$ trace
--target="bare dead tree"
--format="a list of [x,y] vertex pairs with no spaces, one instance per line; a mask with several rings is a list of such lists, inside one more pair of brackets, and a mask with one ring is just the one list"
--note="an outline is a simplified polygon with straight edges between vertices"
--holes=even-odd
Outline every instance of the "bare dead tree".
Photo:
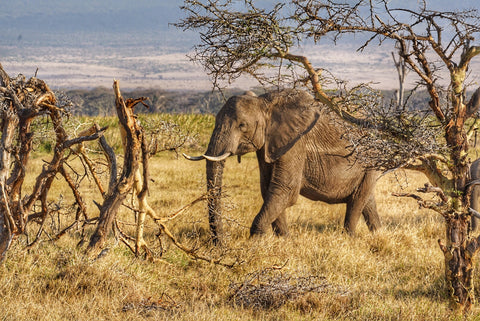
[[402,46],[397,43],[396,47],[398,56],[398,59],[393,51],[392,53],[392,57],[394,61],[395,66],[397,70],[399,85],[398,89],[396,93],[396,100],[399,107],[405,106],[404,105],[405,84],[407,72],[407,66],[405,61],[402,57],[406,55],[406,48],[402,48]]
[[[364,161],[366,165],[385,170],[403,167],[423,172],[435,188],[441,190],[445,198],[440,200],[438,206],[425,206],[438,212],[446,219],[446,244],[440,246],[445,255],[445,271],[453,310],[461,312],[469,311],[475,298],[471,278],[474,265],[473,260],[480,247],[480,237],[472,238],[470,234],[468,136],[474,128],[468,121],[479,109],[480,87],[468,101],[466,94],[466,81],[471,60],[480,53],[480,46],[470,45],[480,30],[480,16],[477,10],[438,11],[429,9],[427,1],[420,1],[417,8],[395,7],[387,0],[368,1],[300,0],[276,4],[268,9],[259,8],[250,0],[239,3],[228,0],[186,0],[183,8],[189,16],[176,24],[179,28],[199,31],[201,41],[191,58],[203,64],[211,76],[215,87],[219,87],[222,81],[229,83],[243,75],[251,75],[263,83],[280,85],[285,70],[297,70],[292,75],[306,74],[315,97],[352,126],[354,134],[348,137],[359,161]],[[394,44],[398,46],[402,62],[418,79],[417,86],[427,89],[430,99],[428,105],[413,112],[405,108],[399,109],[385,101],[365,86],[359,86],[354,91],[335,88],[330,95],[322,88],[322,78],[306,56],[294,53],[298,44],[305,40],[322,41],[328,37],[337,43],[350,34],[360,35],[364,40],[357,50],[362,50],[373,43],[383,45]],[[446,72],[447,84],[441,84],[442,71]],[[278,73],[269,72],[265,67],[277,67]]]
[[[11,79],[0,64],[0,111],[2,135],[0,145],[0,261],[4,259],[7,251],[13,239],[20,234],[24,233],[28,222],[34,220],[40,223],[34,244],[42,232],[45,221],[50,210],[47,200],[47,196],[56,174],[61,173],[69,185],[79,204],[79,211],[85,213],[83,203],[77,188],[72,182],[64,167],[69,156],[68,150],[75,145],[85,141],[97,139],[103,135],[104,129],[100,129],[86,136],[70,138],[64,128],[63,120],[68,112],[68,104],[61,104],[44,81],[34,77],[27,80],[22,74]],[[34,134],[32,130],[32,123],[38,116],[45,116],[51,121],[55,135],[55,144],[51,160],[44,165],[41,172],[36,178],[34,186],[29,193],[25,192],[24,181],[30,155],[32,151]],[[33,213],[33,208],[40,202],[40,211]]]
[[122,135],[124,138],[124,161],[122,171],[118,179],[111,185],[104,198],[104,201],[100,208],[100,215],[96,229],[89,242],[88,249],[103,248],[105,240],[114,223],[115,217],[118,210],[129,193],[132,191],[136,173],[140,165],[142,158],[142,150],[143,130],[137,122],[134,114],[133,109],[143,99],[135,100],[124,100],[121,94],[118,82],[114,80],[115,105],[121,129]]

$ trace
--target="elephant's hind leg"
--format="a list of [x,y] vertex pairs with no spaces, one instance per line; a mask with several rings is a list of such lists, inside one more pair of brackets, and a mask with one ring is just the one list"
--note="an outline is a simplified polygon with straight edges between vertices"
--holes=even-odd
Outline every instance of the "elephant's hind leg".
[[355,230],[361,214],[362,210],[361,205],[363,205],[364,204],[359,204],[358,201],[350,200],[352,201],[347,202],[346,214],[345,216],[344,227],[348,234],[354,234]]
[[381,227],[381,223],[377,210],[376,202],[374,196],[372,195],[367,202],[362,212],[363,215],[369,230],[373,232],[377,230]]
[[[364,177],[357,190],[350,198],[347,204],[344,226],[346,231],[351,234],[354,234],[358,222],[361,214],[367,214],[368,218],[366,216],[367,224],[378,225],[380,222],[377,214],[375,218],[376,208],[376,203],[375,205],[373,191],[376,181],[376,174],[367,171],[364,176]],[[369,205],[367,212],[363,212],[367,204]],[[372,204],[370,199],[373,199],[373,203]]]

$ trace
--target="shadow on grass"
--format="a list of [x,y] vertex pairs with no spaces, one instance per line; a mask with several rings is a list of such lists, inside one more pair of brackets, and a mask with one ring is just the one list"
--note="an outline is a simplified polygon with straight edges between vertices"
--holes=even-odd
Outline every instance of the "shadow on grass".
[[[394,295],[396,299],[413,298],[427,298],[433,301],[441,303],[448,301],[448,294],[446,290],[446,285],[444,276],[438,276],[429,286],[424,286],[420,285],[413,289],[395,289],[390,293]],[[389,292],[387,289],[385,292]]]
[[343,231],[342,223],[338,220],[334,220],[330,222],[313,222],[306,220],[300,220],[293,222],[291,227],[300,231],[312,232],[313,231],[320,233],[330,232],[334,232]]

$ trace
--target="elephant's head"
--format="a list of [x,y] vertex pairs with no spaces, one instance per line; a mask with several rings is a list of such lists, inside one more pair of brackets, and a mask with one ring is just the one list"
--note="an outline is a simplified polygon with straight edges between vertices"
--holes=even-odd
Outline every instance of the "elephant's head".
[[245,94],[240,96],[234,96],[229,99],[217,114],[214,129],[206,152],[204,157],[210,160],[221,160],[231,155],[236,155],[240,156],[250,152],[254,152],[262,148],[265,142],[265,131],[267,118],[264,100],[250,91]]
[[269,163],[274,162],[285,153],[306,133],[315,125],[319,115],[318,106],[311,95],[303,91],[293,90],[287,91],[275,92],[257,96],[253,92],[248,92],[243,95],[231,97],[217,114],[214,129],[206,152],[203,156],[193,157],[185,155],[186,159],[195,160],[206,159],[212,161],[221,161],[232,155],[240,156],[250,152],[254,152],[265,148],[265,161]]
[[240,156],[247,153],[258,151],[263,149],[265,161],[269,163],[274,162],[284,154],[306,133],[314,126],[319,116],[318,106],[312,96],[303,91],[293,90],[275,92],[257,96],[250,92],[240,96],[234,96],[229,99],[217,114],[215,125],[206,153],[202,156],[194,157],[184,155],[187,159],[194,160],[207,159],[207,189],[209,193],[209,214],[211,226],[215,239],[219,236],[221,227],[219,219],[220,207],[220,198],[224,160],[231,155]]

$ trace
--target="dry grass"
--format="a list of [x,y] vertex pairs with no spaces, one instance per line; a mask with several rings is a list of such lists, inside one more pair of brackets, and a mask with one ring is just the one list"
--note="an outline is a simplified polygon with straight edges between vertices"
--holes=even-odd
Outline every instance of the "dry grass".
[[[442,218],[437,214],[419,208],[413,200],[392,197],[390,192],[399,190],[401,183],[392,173],[381,178],[376,192],[384,227],[375,234],[369,233],[363,221],[359,224],[357,237],[350,237],[342,232],[344,205],[328,205],[300,198],[298,204],[288,210],[291,237],[279,238],[270,235],[252,240],[248,238],[248,227],[261,205],[256,159],[248,154],[239,165],[234,158],[228,160],[225,171],[228,243],[228,250],[225,254],[207,245],[208,229],[205,203],[200,203],[167,225],[183,244],[199,247],[201,253],[218,257],[223,255],[227,263],[239,258],[243,263],[230,268],[193,260],[162,237],[164,254],[159,262],[153,263],[134,257],[124,245],[110,238],[108,255],[98,259],[87,257],[76,245],[80,239],[80,231],[69,233],[55,243],[46,240],[29,250],[25,250],[25,237],[18,238],[0,269],[0,320],[316,320],[451,320],[448,311],[444,281],[443,256],[436,242],[444,233]],[[149,201],[159,214],[167,215],[187,204],[204,192],[204,163],[176,159],[173,154],[164,154],[151,160],[152,181]],[[161,248],[155,238],[158,229],[149,219],[146,234],[157,254]],[[410,191],[424,183],[424,176],[406,172]],[[71,202],[68,192],[58,179],[52,194],[53,200],[61,193],[66,203]],[[93,182],[87,180],[84,185],[87,200],[97,196]],[[268,294],[262,300],[268,304],[248,304],[248,299],[257,299],[260,292]],[[120,215],[123,222],[133,222],[132,214],[123,209]],[[90,200],[88,204],[92,217],[99,214]],[[477,320],[480,309],[476,308],[467,320]],[[238,284],[248,284],[251,291],[239,291]],[[41,166],[41,157],[32,160],[37,166]],[[126,230],[131,232],[133,227],[124,224]]]

